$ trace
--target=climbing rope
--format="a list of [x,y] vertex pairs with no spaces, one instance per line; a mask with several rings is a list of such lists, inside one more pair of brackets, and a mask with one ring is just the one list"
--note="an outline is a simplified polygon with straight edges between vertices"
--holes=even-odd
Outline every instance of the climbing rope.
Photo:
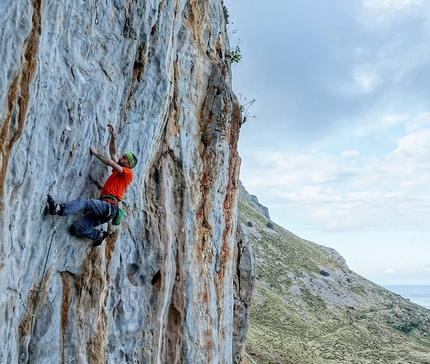
[[82,99],[79,99],[78,108],[78,119],[80,123],[81,125],[82,123],[82,101],[83,103]]
[[[49,257],[54,237],[57,231],[57,227],[55,224],[54,219],[52,224],[54,231],[53,231],[49,245],[48,252],[47,252],[43,270],[41,279],[39,283],[38,287],[34,301],[32,312],[24,305],[23,305],[26,310],[30,315],[31,317],[30,336],[30,340],[28,346],[28,350],[29,356],[27,364],[31,364],[31,345],[34,327],[36,317],[36,313],[37,307],[39,302],[42,289],[43,283],[46,273],[47,264]],[[20,297],[21,299],[21,294]]]
[[34,315],[30,310],[25,304],[22,299],[21,293],[19,293],[19,301],[20,303],[24,308],[27,312],[28,314],[29,312],[30,316],[34,316]]
[[[29,315],[31,316],[30,335],[29,333],[30,338],[28,346],[28,359],[27,364],[31,364],[31,350],[32,338],[34,329],[35,321],[37,317],[36,313],[40,298],[47,269],[48,260],[49,258],[55,235],[57,231],[67,224],[68,222],[66,221],[58,227],[55,223],[53,215],[52,217],[52,226],[53,230],[50,241],[43,268],[42,274],[36,293],[33,304],[32,310],[25,305],[21,297],[21,294],[19,294],[19,299],[21,304]],[[82,211],[78,216],[78,217],[83,215]]]
[[95,24],[98,25],[99,23],[98,8],[98,0],[96,0],[95,3],[95,14],[96,12],[95,19]]

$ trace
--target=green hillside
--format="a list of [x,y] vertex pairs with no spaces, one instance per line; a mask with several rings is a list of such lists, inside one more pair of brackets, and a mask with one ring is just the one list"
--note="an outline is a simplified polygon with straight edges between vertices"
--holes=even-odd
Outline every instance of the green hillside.
[[245,364],[256,363],[316,364],[365,363],[411,363],[430,364],[430,311],[407,300],[367,280],[350,270],[341,256],[334,250],[303,240],[269,220],[243,188],[239,200],[239,214],[243,228],[255,251],[256,263],[256,280],[252,302],[245,360]]

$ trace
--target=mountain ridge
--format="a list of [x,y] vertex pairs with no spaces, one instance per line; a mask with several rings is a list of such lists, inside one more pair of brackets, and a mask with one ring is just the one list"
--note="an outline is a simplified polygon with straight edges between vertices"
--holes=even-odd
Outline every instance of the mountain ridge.
[[251,309],[245,363],[339,364],[344,363],[430,363],[430,311],[368,280],[349,269],[344,258],[335,250],[300,238],[275,223],[263,215],[260,209],[242,186],[239,195],[239,214],[243,230],[254,248],[257,274]]

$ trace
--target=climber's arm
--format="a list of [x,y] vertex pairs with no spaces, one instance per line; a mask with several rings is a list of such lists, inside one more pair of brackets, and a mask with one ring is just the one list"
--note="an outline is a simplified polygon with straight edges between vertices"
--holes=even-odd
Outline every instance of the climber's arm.
[[98,153],[98,152],[94,147],[90,147],[90,153],[100,160],[100,161],[106,165],[111,167],[115,170],[121,174],[123,173],[123,168],[112,159],[102,155]]
[[109,151],[111,159],[116,163],[118,162],[116,144],[116,134],[113,125],[109,124],[108,123],[109,132],[111,135],[109,145]]

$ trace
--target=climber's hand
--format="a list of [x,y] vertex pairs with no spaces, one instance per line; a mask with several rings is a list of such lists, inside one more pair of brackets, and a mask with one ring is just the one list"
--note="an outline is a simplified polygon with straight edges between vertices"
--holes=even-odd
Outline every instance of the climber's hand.
[[98,154],[98,151],[93,147],[91,145],[90,149],[90,153],[95,156],[99,155]]
[[109,124],[107,124],[109,131],[109,132],[114,139],[115,137],[115,127],[114,129],[113,125]]

